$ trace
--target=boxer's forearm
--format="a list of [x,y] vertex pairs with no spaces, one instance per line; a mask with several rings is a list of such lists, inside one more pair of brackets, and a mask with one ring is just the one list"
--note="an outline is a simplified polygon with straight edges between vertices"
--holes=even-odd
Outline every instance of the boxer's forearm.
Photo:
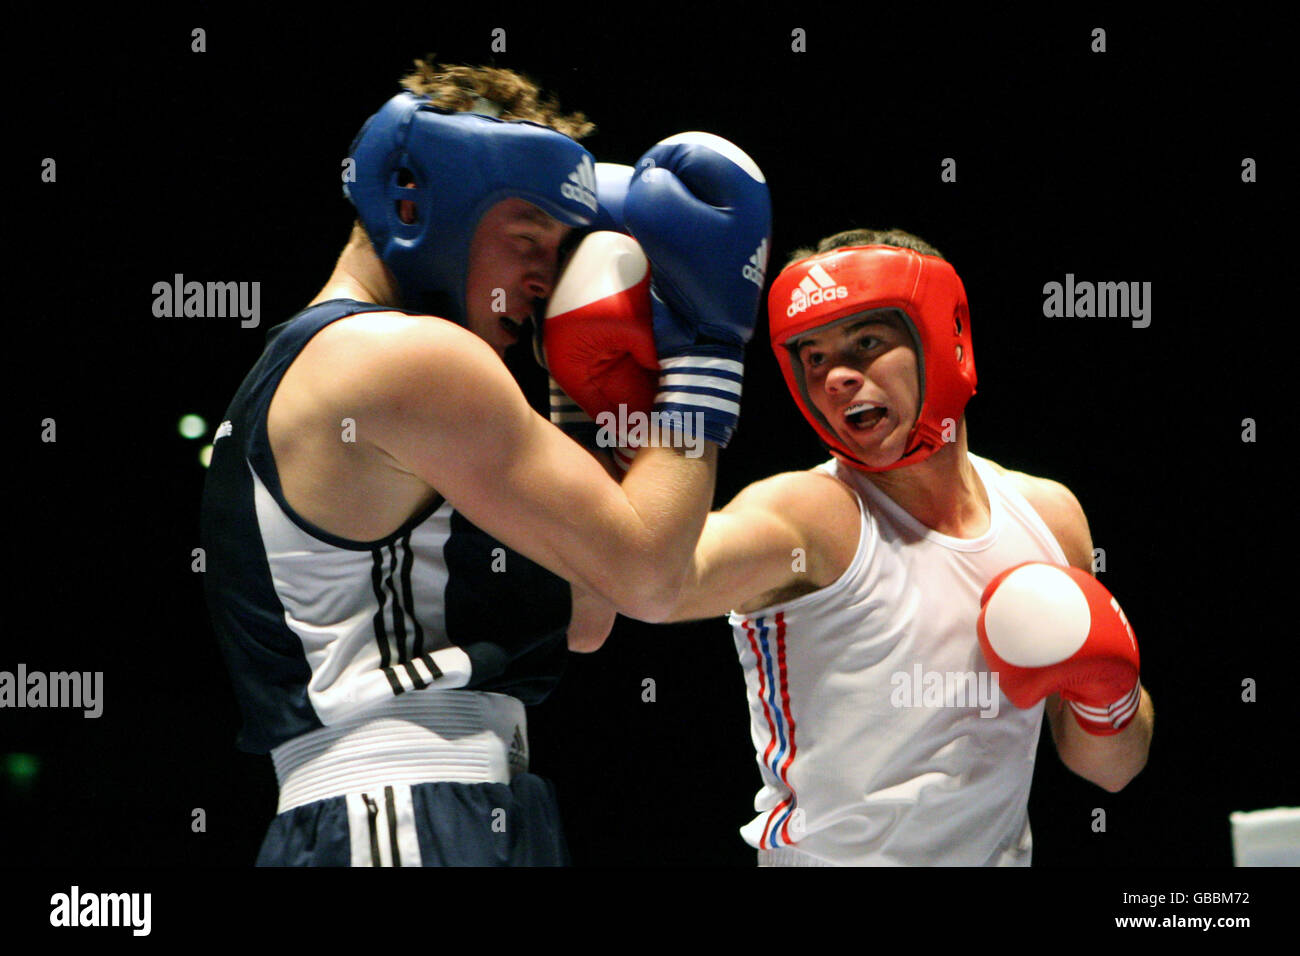
[[1141,703],[1137,715],[1121,732],[1108,736],[1097,736],[1084,730],[1070,712],[1066,703],[1057,696],[1053,696],[1047,705],[1053,709],[1051,724],[1058,753],[1063,763],[1075,773],[1111,792],[1119,792],[1144,768],[1148,757],[1154,722],[1154,710],[1150,696],[1143,687]]

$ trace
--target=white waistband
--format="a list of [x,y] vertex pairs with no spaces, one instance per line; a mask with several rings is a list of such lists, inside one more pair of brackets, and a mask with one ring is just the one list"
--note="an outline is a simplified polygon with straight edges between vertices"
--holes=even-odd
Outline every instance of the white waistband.
[[425,691],[404,694],[361,716],[305,734],[275,748],[271,753],[280,787],[279,812],[332,797],[378,789],[388,785],[443,781],[474,783],[508,783],[512,775],[527,770],[528,758],[526,715],[522,703],[507,695],[463,690]]
[[771,850],[757,850],[758,866],[763,867],[827,867],[835,865],[816,857],[791,847],[782,847]]

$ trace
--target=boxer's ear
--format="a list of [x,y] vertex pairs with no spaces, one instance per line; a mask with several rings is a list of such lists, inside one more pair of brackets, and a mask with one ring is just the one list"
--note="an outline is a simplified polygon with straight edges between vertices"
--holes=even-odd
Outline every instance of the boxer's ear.
[[[399,219],[405,224],[412,225],[417,223],[419,218],[416,203],[411,200],[397,200],[397,211]],[[398,187],[413,189],[417,188],[414,174],[408,169],[403,167],[396,171]]]

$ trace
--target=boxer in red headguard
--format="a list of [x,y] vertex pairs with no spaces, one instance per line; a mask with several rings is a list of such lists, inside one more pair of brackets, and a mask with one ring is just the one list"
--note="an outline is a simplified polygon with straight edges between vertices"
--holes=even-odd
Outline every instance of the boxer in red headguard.
[[729,613],[748,689],[752,733],[763,783],[755,801],[756,817],[740,831],[765,864],[1028,865],[1032,851],[1027,805],[1043,710],[1047,712],[1059,756],[1070,769],[1111,792],[1125,787],[1146,762],[1153,722],[1153,705],[1138,681],[1138,646],[1120,606],[1091,575],[1092,547],[1086,518],[1073,494],[1060,483],[1010,471],[968,452],[964,410],[977,385],[965,291],[955,271],[932,246],[905,232],[856,230],[823,239],[816,253],[806,249],[777,277],[768,297],[772,344],[795,401],[835,457],[813,470],[783,474],[753,484],[708,519],[680,599],[655,620],[687,620]]

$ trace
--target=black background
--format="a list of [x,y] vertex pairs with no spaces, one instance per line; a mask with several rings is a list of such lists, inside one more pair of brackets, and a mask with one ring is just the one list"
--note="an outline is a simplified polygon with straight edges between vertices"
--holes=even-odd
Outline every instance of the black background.
[[[1158,719],[1148,768],[1118,796],[1071,776],[1043,739],[1030,807],[1039,867],[1230,866],[1229,811],[1295,804],[1292,581],[1289,465],[1294,309],[1283,299],[1295,271],[1279,225],[1293,154],[1279,150],[1278,130],[1295,124],[1285,30],[1233,12],[1174,22],[1101,12],[946,18],[937,9],[797,6],[782,14],[641,6],[454,15],[443,7],[281,11],[182,4],[146,18],[15,13],[8,44],[8,355],[9,617],[0,649],[0,669],[104,671],[104,716],[34,709],[0,711],[0,752],[37,754],[41,773],[26,787],[3,781],[4,866],[248,867],[276,804],[270,761],[235,751],[236,710],[192,565],[203,471],[197,457],[271,327],[300,309],[324,283],[353,220],[338,175],[351,138],[417,55],[521,69],[600,127],[585,143],[600,160],[631,163],[655,141],[682,130],[705,129],[740,143],[766,171],[774,202],[773,268],[797,246],[850,226],[902,227],[929,239],[957,266],[969,293],[980,388],[968,411],[972,450],[1006,465],[1063,481],[1077,493],[1108,564],[1102,577],[1134,622]],[[557,693],[530,714],[535,770],[555,780],[577,865],[753,865],[739,835],[758,783],[735,650],[725,621],[662,629],[621,620],[604,650],[574,660]],[[718,505],[752,480],[825,458],[781,382],[761,323],[750,351],[740,431],[720,467]],[[1044,318],[1042,286],[1070,272],[1080,279],[1152,282],[1152,324]],[[154,319],[152,283],[185,279],[261,282],[262,327],[244,330],[237,319]],[[193,411],[210,425],[203,441],[181,439],[175,423]],[[539,408],[544,381],[516,361]],[[492,28],[506,29],[507,53],[490,53]],[[1242,158],[1258,161],[1258,183],[1242,183]],[[42,419],[57,420],[57,443],[39,441]],[[940,182],[943,158],[957,160],[957,183]],[[791,52],[793,28],[807,30],[807,53]],[[57,183],[40,182],[45,157],[57,160]],[[1243,679],[1258,681],[1258,702],[1241,702]],[[192,28],[205,28],[207,52],[191,52]],[[1090,52],[1094,27],[1106,29],[1106,53]],[[1258,442],[1242,442],[1242,419],[1257,421]],[[206,810],[207,832],[191,832],[192,809]],[[644,678],[656,680],[657,702],[640,700]],[[1106,809],[1106,833],[1092,831],[1093,809]]]

